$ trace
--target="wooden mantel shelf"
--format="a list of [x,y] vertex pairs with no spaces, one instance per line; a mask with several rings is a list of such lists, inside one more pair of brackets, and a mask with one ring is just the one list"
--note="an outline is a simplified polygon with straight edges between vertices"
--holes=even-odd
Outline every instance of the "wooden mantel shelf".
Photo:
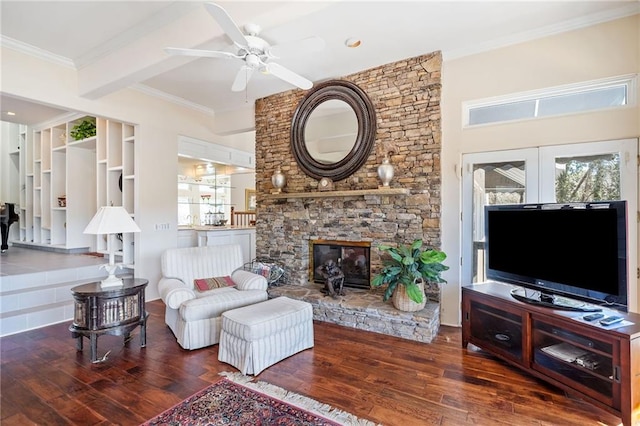
[[410,194],[410,190],[406,188],[384,188],[380,189],[349,190],[337,191],[318,191],[310,192],[288,193],[269,194],[266,198],[275,199],[311,198],[349,197],[352,196],[381,195],[406,195]]

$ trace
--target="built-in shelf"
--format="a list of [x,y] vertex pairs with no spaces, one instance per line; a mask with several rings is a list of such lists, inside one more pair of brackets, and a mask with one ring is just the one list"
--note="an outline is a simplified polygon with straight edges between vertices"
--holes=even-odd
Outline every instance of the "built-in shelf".
[[340,191],[319,191],[311,192],[289,193],[270,194],[267,198],[276,199],[303,198],[319,198],[342,197],[376,195],[410,195],[410,190],[406,188],[382,188],[380,189],[348,190]]
[[[22,188],[19,198],[21,227],[11,240],[47,249],[54,247],[70,252],[93,251],[107,251],[107,241],[101,236],[86,235],[83,231],[100,206],[122,206],[133,216],[136,204],[135,159],[135,125],[98,117],[76,114],[52,125],[38,130],[25,128],[20,140],[19,157],[19,167],[12,171],[17,183],[16,188]],[[135,263],[135,234],[125,232],[116,244],[122,263],[129,265]],[[96,135],[77,141],[68,138],[74,128],[85,120],[96,121]],[[66,204],[60,206],[61,197],[66,197]]]

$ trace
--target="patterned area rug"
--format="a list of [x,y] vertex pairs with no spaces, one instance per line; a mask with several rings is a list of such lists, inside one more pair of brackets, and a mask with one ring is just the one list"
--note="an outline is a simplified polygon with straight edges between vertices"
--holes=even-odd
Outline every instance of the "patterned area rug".
[[372,422],[358,418],[351,414],[264,382],[250,382],[251,378],[237,373],[224,373],[226,377],[183,401],[170,409],[143,424],[143,426],[160,425],[241,425],[264,426],[270,425],[287,426],[326,426],[343,425],[374,426]]

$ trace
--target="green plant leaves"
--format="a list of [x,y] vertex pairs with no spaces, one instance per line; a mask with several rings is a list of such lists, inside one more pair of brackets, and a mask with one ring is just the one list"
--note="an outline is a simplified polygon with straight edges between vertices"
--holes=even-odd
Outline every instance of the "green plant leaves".
[[397,286],[398,282],[396,281],[389,283],[389,284],[387,288],[383,297],[383,300],[386,301],[391,297],[394,291]]
[[398,266],[389,266],[385,268],[386,270],[386,274],[389,275],[394,276],[399,275],[402,271],[402,267]]
[[422,303],[423,299],[423,291],[419,288],[420,287],[414,283],[416,282],[411,282],[405,286],[408,298],[417,303]]
[[398,252],[396,248],[389,246],[382,245],[378,246],[379,250],[387,252],[391,257],[394,260],[398,262],[402,262],[403,256]]
[[402,263],[407,266],[409,266],[415,263],[415,260],[413,256],[406,256],[402,258]]
[[446,254],[443,252],[431,249],[424,251],[420,254],[420,258],[422,262],[427,264],[438,263],[443,262],[446,258]]
[[404,258],[409,257],[413,258],[412,251],[412,250],[410,247],[406,246],[402,245],[404,246],[400,246],[397,248],[397,252]]
[[411,251],[413,251],[422,247],[423,241],[420,239],[418,239],[413,242],[411,246]]
[[380,245],[378,249],[387,253],[390,257],[384,260],[384,266],[380,273],[375,275],[370,283],[375,288],[386,284],[387,288],[383,297],[385,301],[389,299],[398,285],[402,284],[406,288],[408,297],[415,302],[421,303],[424,297],[415,281],[422,279],[427,282],[438,283],[446,282],[441,276],[442,272],[450,268],[442,263],[446,258],[446,253],[433,249],[422,249],[424,242],[420,239],[416,239],[412,244],[395,247]]
[[377,274],[379,275],[374,276],[371,282],[371,285],[374,287],[378,287],[384,284],[384,281],[385,275],[381,274]]
[[70,136],[76,140],[81,140],[86,138],[91,137],[96,135],[96,124],[94,118],[85,118],[83,121],[75,125],[70,132]]

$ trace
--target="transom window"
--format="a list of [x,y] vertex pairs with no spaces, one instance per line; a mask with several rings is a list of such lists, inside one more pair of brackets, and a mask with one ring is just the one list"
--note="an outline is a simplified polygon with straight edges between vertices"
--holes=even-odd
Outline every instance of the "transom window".
[[499,98],[495,98],[466,102],[462,105],[465,116],[465,126],[472,126],[511,121],[578,113],[625,106],[630,105],[635,97],[636,83],[636,75],[616,78],[587,82],[504,96]]

